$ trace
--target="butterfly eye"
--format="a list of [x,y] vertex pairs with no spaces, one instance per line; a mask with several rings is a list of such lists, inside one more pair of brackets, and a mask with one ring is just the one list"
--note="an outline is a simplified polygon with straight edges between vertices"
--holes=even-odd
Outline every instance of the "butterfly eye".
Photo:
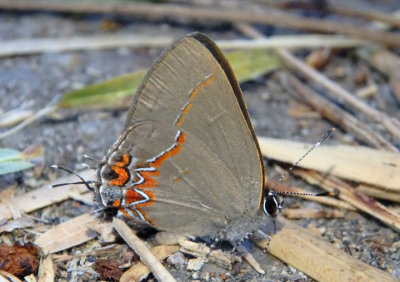
[[278,199],[276,194],[272,190],[268,192],[268,193],[264,198],[264,202],[263,209],[265,214],[272,217],[276,216],[279,211],[281,210],[282,206]]

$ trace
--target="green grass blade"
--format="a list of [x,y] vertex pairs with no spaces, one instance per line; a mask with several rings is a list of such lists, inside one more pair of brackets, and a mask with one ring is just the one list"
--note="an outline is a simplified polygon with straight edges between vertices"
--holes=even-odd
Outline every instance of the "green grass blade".
[[[59,105],[60,107],[85,108],[118,108],[125,107],[130,104],[131,97],[133,96],[147,71],[148,70],[139,70],[139,71],[127,74],[123,76],[117,77],[104,82],[66,93]],[[231,52],[226,55],[231,64],[237,79],[241,83],[258,77],[271,71],[281,67],[281,63],[275,54],[270,51],[258,49],[252,50],[242,50]]]

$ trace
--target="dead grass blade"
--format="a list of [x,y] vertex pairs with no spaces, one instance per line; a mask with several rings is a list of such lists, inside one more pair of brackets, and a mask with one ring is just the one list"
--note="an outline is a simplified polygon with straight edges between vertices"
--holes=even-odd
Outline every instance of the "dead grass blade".
[[391,46],[400,46],[400,36],[394,33],[380,31],[376,31],[352,25],[331,21],[301,17],[291,13],[272,11],[268,9],[260,11],[260,9],[246,10],[221,9],[197,7],[192,7],[184,5],[160,4],[138,3],[101,3],[57,1],[58,2],[38,1],[12,1],[2,0],[0,3],[0,10],[44,11],[72,12],[77,13],[107,13],[148,17],[152,19],[169,17],[184,19],[206,21],[218,21],[234,23],[242,22],[246,23],[270,25],[324,33],[333,33],[344,34]]
[[373,108],[359,99],[354,95],[353,96],[350,92],[343,88],[338,84],[329,79],[321,73],[313,69],[298,59],[289,52],[285,50],[281,49],[276,49],[277,53],[289,67],[293,68],[298,71],[300,71],[303,75],[317,83],[333,93],[347,103],[347,105],[361,112],[370,118],[378,122],[384,126],[390,133],[400,141],[400,123],[393,118],[388,116],[384,113]]
[[282,81],[295,89],[296,93],[311,107],[319,112],[321,116],[327,119],[349,132],[353,134],[360,140],[376,148],[381,148],[395,152],[398,152],[397,148],[375,131],[371,129],[363,123],[361,122],[354,116],[345,111],[327,99],[324,98],[315,92],[305,84],[301,82],[295,77],[289,73],[282,76]]

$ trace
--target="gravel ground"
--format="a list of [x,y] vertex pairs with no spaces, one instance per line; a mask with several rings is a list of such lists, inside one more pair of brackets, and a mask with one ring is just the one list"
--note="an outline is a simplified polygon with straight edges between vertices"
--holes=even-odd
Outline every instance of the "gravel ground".
[[[3,113],[19,107],[38,111],[65,92],[150,66],[162,49],[149,49],[131,50],[124,47],[115,50],[40,54],[36,55],[0,58],[0,112]],[[10,137],[0,141],[0,146],[22,150],[33,144],[39,144],[45,148],[44,159],[45,167],[40,177],[34,179],[31,172],[19,173],[3,177],[1,183],[11,183],[23,180],[18,190],[31,190],[63,173],[52,171],[48,166],[55,163],[78,170],[82,168],[82,155],[86,154],[100,160],[122,130],[125,118],[126,111],[80,111],[67,109],[60,111],[57,116],[42,119]],[[309,224],[325,230],[324,237],[338,248],[345,250],[354,257],[392,274],[396,279],[400,279],[400,253],[399,234],[364,214],[349,211],[343,219],[298,220],[298,224],[305,226]],[[315,142],[322,133],[332,125],[322,119],[294,119],[287,116],[288,109],[296,104],[281,86],[276,74],[272,74],[241,86],[257,135],[283,138],[308,142]],[[104,34],[100,24],[108,17],[96,16],[74,16],[46,13],[4,13],[0,14],[0,40],[42,37],[51,37],[56,38],[80,35]],[[116,32],[148,35],[167,34],[176,37],[197,30],[206,33],[213,39],[238,38],[242,36],[228,26],[220,25],[193,27],[177,22],[147,22],[125,18],[119,21],[119,28]],[[241,275],[229,280],[266,281],[310,281],[310,278],[276,259],[252,246],[248,246],[267,274],[262,277],[244,263],[236,266],[232,272]],[[351,75],[364,64],[352,59],[349,53],[342,53],[335,56],[324,72],[350,90],[357,89]],[[36,212],[34,216],[41,217],[45,216],[53,224],[64,221],[90,209],[71,200]],[[336,144],[353,143],[353,137],[339,130],[328,143]],[[286,199],[285,206],[320,207],[318,204],[304,201],[300,199]],[[187,274],[182,267],[169,266],[171,273],[183,281],[187,279]],[[386,82],[377,74],[374,78],[381,93],[389,93]],[[383,100],[387,107],[388,114],[397,115],[390,96],[383,95]],[[21,231],[12,234],[15,241],[19,241],[28,234]],[[59,270],[58,274],[60,279],[72,279],[67,272]],[[308,187],[303,181],[291,179],[291,183],[303,187]],[[279,177],[267,166],[267,175],[275,179]],[[87,249],[92,242],[71,250],[71,252]],[[208,265],[203,271],[225,271]],[[0,236],[0,242],[4,241]]]

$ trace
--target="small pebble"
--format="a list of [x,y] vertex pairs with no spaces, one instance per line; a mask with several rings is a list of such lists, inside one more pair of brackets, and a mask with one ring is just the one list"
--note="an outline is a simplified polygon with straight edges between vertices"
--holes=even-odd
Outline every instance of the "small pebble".
[[185,259],[184,255],[180,252],[178,252],[172,255],[167,258],[167,263],[173,266],[177,267],[181,266],[185,264]]

